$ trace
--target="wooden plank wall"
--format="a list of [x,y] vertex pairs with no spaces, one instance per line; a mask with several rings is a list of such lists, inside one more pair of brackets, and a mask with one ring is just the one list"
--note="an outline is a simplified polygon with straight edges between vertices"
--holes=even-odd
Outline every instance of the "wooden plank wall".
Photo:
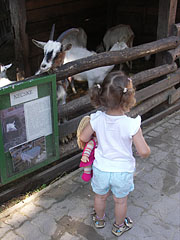
[[0,47],[7,41],[11,39],[12,35],[11,27],[11,23],[9,15],[9,9],[8,2],[6,1],[0,0]]
[[114,14],[112,16],[113,20],[112,21],[112,25],[115,25],[119,23],[125,24],[129,24],[133,30],[135,34],[134,45],[138,45],[143,43],[150,42],[156,40],[157,25],[158,17],[158,1],[156,0],[147,1],[139,0],[134,1],[132,0],[120,1],[116,0],[111,3],[114,10]]
[[60,33],[69,28],[74,27],[83,27],[88,34],[88,48],[91,49],[93,48],[92,43],[96,41],[95,46],[100,40],[101,36],[96,33],[105,26],[103,20],[106,16],[106,5],[103,3],[107,2],[103,0],[96,1],[96,0],[87,1],[81,0],[57,0],[47,1],[49,0],[41,1],[34,1],[30,0],[26,1],[27,15],[27,32],[29,37],[30,51],[30,59],[31,63],[32,73],[36,70],[40,63],[42,58],[42,50],[38,48],[32,44],[32,38],[43,41],[47,41],[49,36],[50,31],[54,22],[56,24],[55,35],[56,39]]
[[124,1],[120,0],[115,0],[111,1],[107,0],[98,0],[100,1],[93,0],[89,1],[79,0],[37,0],[39,1],[31,0],[27,0],[26,3],[27,25],[26,31],[29,37],[30,53],[29,59],[32,71],[32,75],[36,71],[42,59],[42,50],[33,45],[32,38],[42,41],[47,41],[53,23],[56,23],[55,39],[60,33],[68,28],[82,26],[88,35],[88,50],[95,50],[102,40],[107,28],[119,24],[129,24],[132,28],[135,34],[134,45],[136,45],[156,40],[156,36],[158,13],[158,1],[154,0],[150,1],[138,0],[128,0]]
[[176,18],[175,23],[180,23],[180,1],[177,1],[177,5]]

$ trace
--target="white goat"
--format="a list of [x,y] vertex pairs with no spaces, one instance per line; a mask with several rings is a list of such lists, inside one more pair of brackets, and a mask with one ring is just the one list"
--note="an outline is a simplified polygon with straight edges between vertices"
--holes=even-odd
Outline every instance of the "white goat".
[[[108,66],[100,67],[90,70],[79,73],[73,76],[74,79],[78,81],[87,81],[88,83],[88,87],[90,88],[96,83],[102,83],[107,74],[114,68],[114,65],[110,65],[112,66]],[[92,51],[88,51],[87,49],[83,48],[76,47],[72,47],[66,54],[65,56],[64,63],[70,62],[79,59],[84,58],[90,56],[97,54],[96,53]],[[123,49],[127,47],[125,43],[120,43],[118,42],[114,44],[110,50],[111,51],[123,50]]]
[[[130,47],[129,48],[133,46],[134,34],[130,26],[129,25],[119,24],[107,30],[107,31],[104,36],[103,40],[103,44],[105,48],[106,52],[107,51],[112,47],[114,43],[118,42],[126,44],[124,46],[124,48]],[[128,62],[126,63],[131,70],[132,68],[132,62],[130,62],[130,65]],[[120,66],[120,69],[122,69],[122,63]]]
[[[73,46],[76,46],[84,48],[87,44],[87,36],[85,32],[82,28],[73,28],[66,31],[61,34],[56,41],[53,41],[54,32],[55,28],[54,24],[51,31],[50,37],[48,42],[42,42],[34,40],[35,39],[32,40],[35,45],[43,49],[44,49],[44,58],[40,66],[40,68],[36,73],[36,75],[41,73],[43,72],[47,72],[50,70],[54,70],[58,67],[62,65],[64,61],[65,53],[68,50]],[[70,80],[68,83],[68,79],[64,79],[66,80],[60,81],[57,84],[57,99],[61,105],[66,103],[67,89],[70,83],[72,89],[75,94],[76,92],[73,81]]]
[[[44,57],[41,63],[40,68],[36,74],[39,74],[44,72],[48,72],[49,70],[53,70],[57,67],[61,66],[64,62],[66,51],[71,50],[72,46],[76,47],[76,46],[85,48],[84,47],[87,43],[87,38],[86,34],[82,28],[72,28],[65,31],[58,37],[56,41],[53,41],[54,32],[55,28],[55,25],[53,25],[50,36],[48,42],[43,42],[32,39],[33,43],[44,50]],[[78,39],[79,40],[74,39],[75,35]],[[73,42],[71,44],[70,40],[71,41]]]
[[120,24],[118,25],[113,27],[107,30],[107,31],[104,36],[103,41],[104,46],[106,51],[107,51],[112,47],[114,43],[118,42],[122,42],[126,43],[128,47],[132,47],[133,46],[134,34],[130,26],[128,25]]
[[15,121],[11,122],[13,123],[7,123],[6,128],[6,132],[9,133],[7,132],[17,131],[16,124],[15,126]]
[[7,69],[9,69],[12,65],[13,64],[4,65],[0,64],[0,87],[2,87],[13,83],[16,81],[13,81],[9,80],[6,74]]
[[[71,31],[66,35],[62,41],[62,45],[71,44],[73,48],[74,47],[86,48],[87,46],[87,35],[83,28],[80,27],[76,29],[79,31]],[[72,90],[75,94],[77,93],[74,84],[74,79],[72,77],[68,77],[68,80],[70,84]],[[63,89],[66,91],[69,84],[67,82],[66,84],[66,89]],[[62,94],[59,89],[59,93],[58,94],[59,96],[62,95]],[[65,95],[63,98],[65,99]],[[61,100],[62,102],[62,99]]]
[[[44,72],[56,68],[56,67],[68,62],[79,59],[96,54],[95,52],[89,51],[85,48],[81,47],[72,46],[72,44],[70,43],[63,44],[64,39],[72,32],[75,31],[79,31],[79,29],[69,29],[61,34],[56,41],[49,40],[47,43],[34,40],[33,41],[37,46],[43,48],[44,50],[44,57],[39,69],[38,73]],[[80,73],[73,76],[75,80],[82,81],[88,81],[88,84],[89,88],[93,86],[94,83],[101,83],[104,79],[107,74],[113,69],[114,65],[109,66],[101,67]],[[110,51],[120,50],[124,49],[125,44],[119,43],[115,43],[113,47],[112,47]]]
[[67,91],[68,85],[69,87],[69,82],[67,78],[63,80],[57,82],[56,86],[57,94],[57,100],[60,105],[62,105],[66,103]]
[[69,43],[72,44],[73,47],[81,47],[86,48],[87,46],[87,35],[83,28],[79,28],[81,27],[77,28],[79,30],[77,31],[72,31],[66,36],[65,37],[62,42],[63,45],[64,43],[64,45]]

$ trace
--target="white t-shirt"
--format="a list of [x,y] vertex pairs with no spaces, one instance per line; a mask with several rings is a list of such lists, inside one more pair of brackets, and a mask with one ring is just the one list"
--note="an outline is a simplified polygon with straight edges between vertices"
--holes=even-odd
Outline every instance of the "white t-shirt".
[[102,171],[109,172],[133,172],[135,169],[135,159],[132,152],[132,138],[138,131],[140,127],[141,123],[141,117],[137,116],[136,118],[132,118],[125,115],[119,116],[114,116],[108,115],[104,112],[98,111],[95,113],[90,115],[90,123],[92,128],[96,133],[98,142],[97,147],[95,150],[95,159],[93,163],[94,167]]

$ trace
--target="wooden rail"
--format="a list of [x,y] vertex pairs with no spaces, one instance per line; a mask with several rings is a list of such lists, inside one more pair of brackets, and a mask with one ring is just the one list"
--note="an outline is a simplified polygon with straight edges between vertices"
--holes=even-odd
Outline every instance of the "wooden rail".
[[[129,48],[119,51],[105,52],[97,54],[84,58],[67,63],[58,68],[57,67],[56,75],[57,81],[59,81],[68,77],[87,70],[93,69],[99,67],[117,64],[122,63],[140,58],[151,54],[155,54],[164,51],[170,50],[175,48],[180,45],[180,37],[174,36],[158,40],[153,42],[140,45],[135,47]],[[29,80],[43,76],[48,74],[44,73],[39,75],[35,75],[25,79],[25,80]]]
[[[179,90],[172,88],[180,82],[180,69],[177,69],[177,65],[174,61],[175,58],[172,57],[171,52],[178,51],[175,49],[179,49],[179,38],[170,37],[170,38],[157,41],[148,44],[144,44],[130,49],[126,49],[120,52],[114,52],[104,53],[89,57],[85,59],[81,59],[64,65],[60,68],[57,74],[57,78],[60,79],[71,75],[79,72],[83,70],[88,70],[93,68],[91,67],[97,67],[107,65],[111,62],[113,64],[117,63],[124,62],[134,59],[134,57],[138,58],[150,53],[158,52],[163,49],[168,49],[171,45],[176,47],[168,52],[171,59],[171,64],[166,64],[150,69],[140,72],[136,74],[131,77],[133,81],[135,88],[145,83],[146,84],[152,80],[154,80],[153,84],[149,83],[147,87],[142,87],[136,93],[137,106],[132,110],[130,115],[134,116],[138,114],[142,115],[164,102],[167,101],[172,104],[172,103],[179,99]],[[90,114],[95,111],[91,105],[90,99],[88,95],[85,95],[66,104],[58,107],[59,114],[59,118],[68,117],[69,121],[66,122],[59,125],[59,131],[60,139],[62,139],[69,134],[76,132],[77,127],[81,119],[85,115]],[[178,42],[174,43],[175,38]]]
[[146,56],[150,54],[153,54],[167,50],[173,49],[180,45],[180,38],[175,36],[171,36],[173,37],[170,37],[159,40],[149,43],[144,44],[134,47],[125,49],[120,51],[116,51],[108,52],[101,53],[84,58],[65,64],[58,68],[58,70],[56,74],[58,80],[66,78],[66,77],[74,75],[80,72],[88,70],[99,67],[104,66],[122,63],[136,59]]
[[[56,74],[57,78],[56,80],[59,81],[69,76],[71,76],[80,72],[103,66],[121,63],[140,58],[150,54],[158,53],[164,51],[168,51],[170,64],[167,63],[163,65],[137,73],[131,76],[135,87],[137,88],[136,94],[137,104],[128,115],[134,117],[138,114],[143,115],[154,109],[156,107],[165,102],[170,104],[169,109],[166,113],[159,113],[157,117],[153,115],[142,124],[143,126],[159,119],[169,113],[180,108],[180,102],[178,101],[180,97],[180,89],[179,85],[180,81],[180,69],[178,69],[177,64],[174,62],[177,57],[173,57],[179,55],[180,37],[173,36],[163,39],[121,51],[117,51],[99,54],[65,64],[59,68]],[[81,119],[85,115],[90,114],[96,110],[92,107],[89,96],[84,96],[69,102],[64,105],[58,106],[59,119],[67,118],[67,121],[63,123],[59,123],[59,135],[61,140],[68,135],[76,132],[77,127]],[[56,166],[53,166],[42,173],[38,173],[38,179],[43,179],[48,177],[51,179],[60,174],[58,172],[71,170],[79,165],[79,159],[81,154],[77,146],[75,138],[65,145],[61,144],[60,145],[61,156]],[[24,80],[27,81],[33,78],[41,77],[38,75]],[[40,75],[44,76],[45,74]]]
[[[135,87],[141,84],[149,81],[163,76],[170,73],[175,72],[176,69],[177,71],[177,65],[176,63],[172,63],[171,65],[167,64],[157,67],[140,72],[136,74],[131,77],[134,85]],[[60,105],[58,108],[59,114],[59,118],[69,117],[71,119],[72,117],[70,116],[77,116],[78,112],[82,112],[83,110],[85,113],[85,109],[89,110],[92,109],[92,108],[89,96],[88,95],[84,95],[86,96],[81,97],[70,102],[64,105]],[[176,74],[174,77],[177,76]],[[172,75],[168,76],[171,77],[171,76]]]
[[166,53],[166,60],[168,64],[170,64],[179,58],[180,58],[180,46],[177,47],[177,48],[170,50]]

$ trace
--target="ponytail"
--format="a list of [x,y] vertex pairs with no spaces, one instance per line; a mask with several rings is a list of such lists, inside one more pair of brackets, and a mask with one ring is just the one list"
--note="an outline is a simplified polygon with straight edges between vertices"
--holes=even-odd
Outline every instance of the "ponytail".
[[131,79],[126,76],[123,72],[119,71],[115,71],[110,73],[105,77],[105,78],[101,85],[99,84],[94,85],[90,90],[89,88],[89,93],[92,105],[96,107],[103,107],[107,109],[116,109],[120,107],[125,111],[129,111],[135,104],[135,89],[133,88],[133,84]]
[[89,94],[91,101],[92,105],[96,107],[102,106],[101,105],[101,100],[100,100],[101,98],[102,88],[100,84],[96,84],[91,88],[89,90]]

